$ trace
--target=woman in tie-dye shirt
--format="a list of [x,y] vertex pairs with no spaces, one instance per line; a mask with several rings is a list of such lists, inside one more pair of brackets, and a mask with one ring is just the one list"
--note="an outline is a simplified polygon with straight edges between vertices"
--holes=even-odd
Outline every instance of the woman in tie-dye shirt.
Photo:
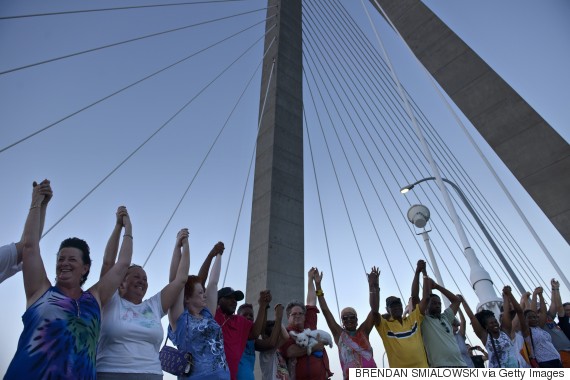
[[24,229],[23,274],[27,305],[27,309],[23,316],[24,329],[19,340],[16,353],[6,372],[5,379],[96,379],[95,358],[100,326],[100,308],[107,302],[118,287],[128,268],[132,252],[132,229],[128,215],[124,215],[125,236],[118,261],[101,280],[86,291],[81,288],[89,273],[91,262],[89,248],[86,242],[77,238],[66,239],[61,244],[57,254],[55,287],[50,283],[39,250],[40,209],[46,195],[45,186],[34,183],[34,187],[31,205]]

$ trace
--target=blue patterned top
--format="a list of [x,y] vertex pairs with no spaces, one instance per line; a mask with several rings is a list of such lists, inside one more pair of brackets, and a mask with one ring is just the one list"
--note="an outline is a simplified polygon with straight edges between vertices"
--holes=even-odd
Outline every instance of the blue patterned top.
[[181,314],[176,323],[176,329],[174,333],[169,325],[168,330],[168,337],[175,344],[179,350],[190,352],[193,357],[194,366],[190,375],[187,379],[230,379],[230,374],[224,351],[223,337],[221,328],[215,320],[210,312],[205,308],[200,312],[201,318],[193,316],[186,310]]
[[488,362],[489,368],[518,368],[519,366],[518,362],[514,354],[514,346],[509,336],[505,332],[501,331],[498,339],[494,339],[490,333],[488,334],[488,338],[485,346],[488,353]]
[[9,366],[4,379],[92,379],[96,378],[95,364],[101,317],[99,304],[90,292],[83,292],[80,298],[76,300],[68,297],[55,287],[50,287],[35,303],[26,310],[22,317],[24,328],[19,340],[16,353]]

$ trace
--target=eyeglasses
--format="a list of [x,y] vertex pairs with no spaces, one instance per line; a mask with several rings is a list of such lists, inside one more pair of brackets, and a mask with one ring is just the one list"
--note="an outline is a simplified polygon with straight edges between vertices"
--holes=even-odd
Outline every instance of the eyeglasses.
[[357,316],[353,314],[350,314],[342,316],[342,320],[345,321],[353,320],[357,320]]

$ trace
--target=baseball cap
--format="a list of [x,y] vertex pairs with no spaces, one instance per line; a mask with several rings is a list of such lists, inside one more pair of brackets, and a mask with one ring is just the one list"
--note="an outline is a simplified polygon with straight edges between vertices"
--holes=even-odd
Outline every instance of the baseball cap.
[[227,297],[233,297],[236,301],[240,301],[244,299],[244,294],[242,291],[238,290],[234,290],[233,288],[229,287],[225,287],[219,290],[218,291],[218,301],[220,298]]
[[399,303],[402,304],[401,299],[397,297],[393,296],[391,296],[386,298],[386,307],[390,307],[395,304]]

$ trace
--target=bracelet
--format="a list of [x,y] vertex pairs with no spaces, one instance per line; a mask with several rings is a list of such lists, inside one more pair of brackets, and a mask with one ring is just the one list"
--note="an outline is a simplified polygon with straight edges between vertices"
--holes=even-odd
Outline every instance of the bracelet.
[[552,288],[552,291],[559,290],[559,288]]
[[35,208],[39,208],[42,206],[40,205],[33,205],[35,206],[31,206],[30,209],[31,210]]
[[124,234],[123,237],[128,237],[134,240],[132,235],[126,234]]
[[320,289],[316,291],[316,296],[324,296],[324,293],[322,289]]

